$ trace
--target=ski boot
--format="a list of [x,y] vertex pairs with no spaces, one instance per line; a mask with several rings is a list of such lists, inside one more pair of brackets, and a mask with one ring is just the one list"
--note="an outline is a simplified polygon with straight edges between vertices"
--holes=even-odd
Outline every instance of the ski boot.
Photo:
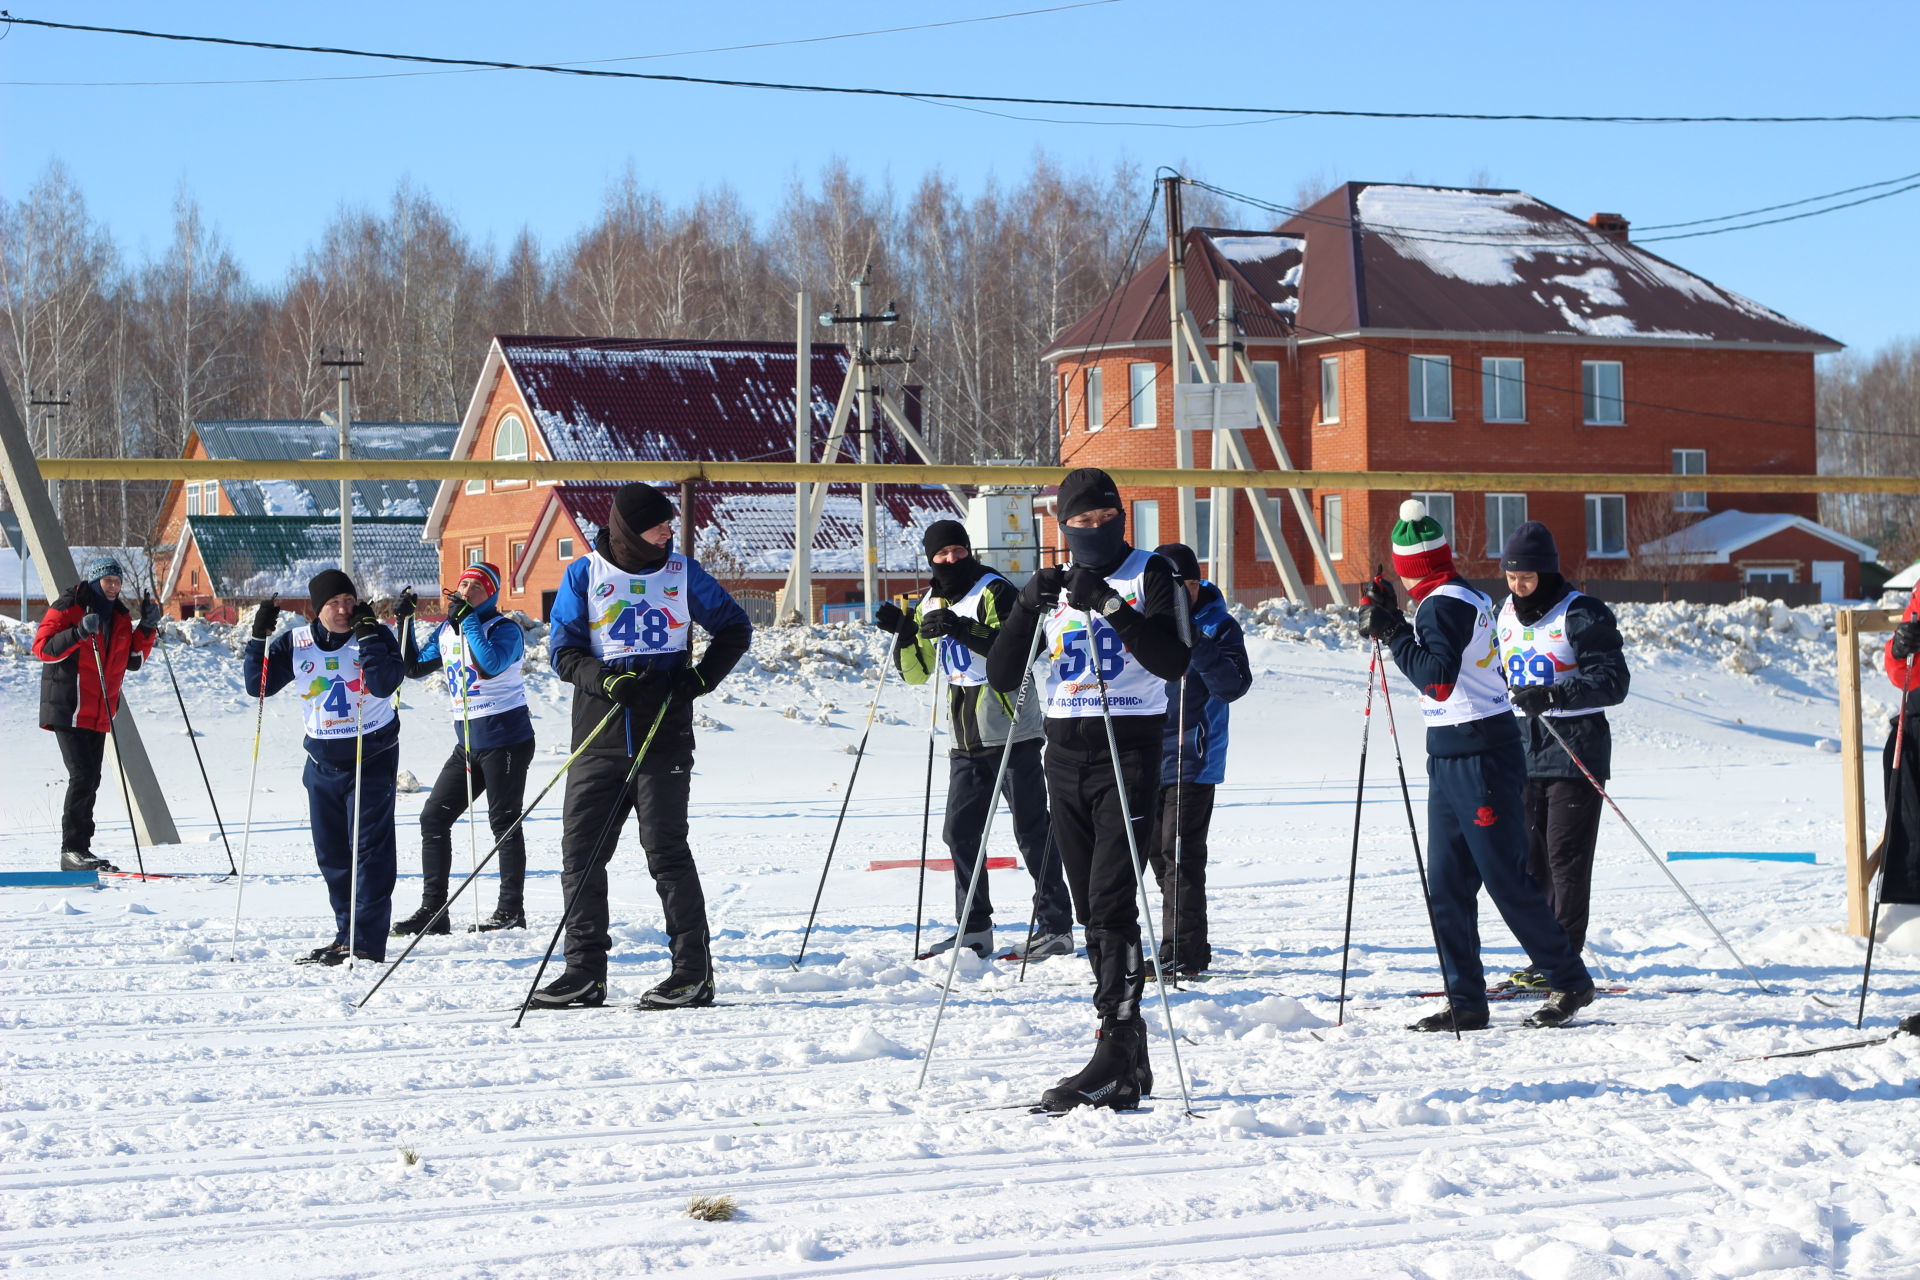
[[1506,988],[1517,988],[1533,990],[1546,990],[1549,985],[1545,975],[1535,968],[1529,967],[1511,972],[1505,982],[1500,985]]
[[1064,1112],[1083,1105],[1123,1110],[1137,1109],[1141,1094],[1140,1061],[1145,1055],[1144,1026],[1138,1018],[1124,1020],[1104,1019],[1097,1033],[1097,1041],[1093,1056],[1085,1068],[1043,1092],[1039,1108],[1051,1112]]
[[330,967],[342,964],[347,958],[348,950],[344,943],[335,942],[319,947],[294,961],[298,965],[322,965]]
[[498,907],[491,915],[468,927],[469,932],[490,932],[508,929],[526,929],[526,918],[523,910]]
[[[1407,1030],[1437,1033],[1452,1033],[1456,1028],[1454,1010],[1444,1009],[1421,1018],[1408,1025]],[[1484,1008],[1476,1012],[1459,1012],[1457,1028],[1461,1032],[1483,1030],[1489,1026],[1490,1020],[1488,1012]]]
[[1029,942],[1012,950],[1009,958],[1030,963],[1038,962],[1054,956],[1072,956],[1077,949],[1070,929],[1061,933],[1036,933]]
[[528,1008],[559,1009],[573,1007],[593,1008],[605,1006],[607,991],[605,981],[591,974],[570,969],[552,982],[534,992],[529,999]]
[[397,937],[408,936],[424,932],[431,935],[450,935],[450,925],[447,918],[448,913],[441,910],[441,904],[431,906],[423,905],[411,915],[392,924],[389,935]]
[[1574,991],[1551,991],[1540,1008],[1524,1022],[1528,1027],[1557,1028],[1569,1022],[1577,1011],[1592,1004],[1596,994],[1596,988],[1591,984],[1584,988]]
[[693,1007],[707,1007],[714,1004],[715,989],[711,974],[672,973],[662,982],[643,994],[640,1001],[641,1007],[649,1009],[663,1009]]
[[63,850],[60,856],[60,870],[65,871],[88,871],[117,873],[120,869],[106,859],[95,857],[86,851]]
[[981,930],[968,932],[963,935],[957,933],[935,943],[916,958],[923,960],[946,954],[958,944],[969,949],[982,958],[987,958],[994,942],[991,927]]

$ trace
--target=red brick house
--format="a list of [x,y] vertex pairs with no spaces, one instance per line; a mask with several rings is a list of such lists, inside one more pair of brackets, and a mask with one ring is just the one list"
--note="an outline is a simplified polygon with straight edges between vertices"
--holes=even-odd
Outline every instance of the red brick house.
[[[500,335],[494,338],[451,454],[461,459],[792,461],[795,348],[777,343]],[[444,574],[484,558],[506,574],[500,606],[543,618],[568,563],[587,552],[608,515],[613,484],[475,480],[441,485],[426,522],[425,537],[438,546]],[[746,484],[704,484],[694,494],[695,555],[752,609],[769,604],[786,577],[795,544],[792,487]],[[938,487],[884,485],[876,497],[882,595],[905,589],[925,573],[919,530],[934,519],[958,516],[952,499]],[[831,486],[811,553],[816,606],[859,592],[861,559],[858,485]],[[820,461],[850,362],[843,346],[821,343],[812,349],[813,458]],[[875,434],[874,459],[885,464],[918,461],[883,423]],[[852,414],[838,461],[858,460],[857,412]]]
[[[1603,214],[1584,222],[1524,193],[1349,182],[1271,233],[1191,229],[1184,239],[1185,298],[1214,354],[1220,280],[1231,288],[1234,328],[1295,467],[1334,470],[1816,474],[1813,359],[1841,344],[1632,244],[1625,219]],[[1056,338],[1043,354],[1055,374],[1062,465],[1176,466],[1165,256]],[[1701,492],[1678,495],[1510,492],[1421,494],[1448,529],[1466,574],[1491,577],[1505,533],[1529,517],[1553,528],[1570,576],[1621,576],[1635,550],[1721,510],[1817,516],[1813,495],[1720,495],[1704,479]],[[1386,556],[1387,534],[1405,492],[1313,492],[1312,507],[1345,583],[1361,583]],[[1279,584],[1242,497],[1236,501],[1234,578],[1241,592],[1268,592]],[[1177,537],[1176,492],[1170,489],[1127,493],[1140,541]],[[1272,496],[1291,554],[1308,582],[1324,581],[1290,502]],[[1256,468],[1276,465],[1262,433],[1243,433]],[[1209,465],[1210,433],[1194,432],[1196,466]],[[1200,552],[1211,517],[1202,490]]]

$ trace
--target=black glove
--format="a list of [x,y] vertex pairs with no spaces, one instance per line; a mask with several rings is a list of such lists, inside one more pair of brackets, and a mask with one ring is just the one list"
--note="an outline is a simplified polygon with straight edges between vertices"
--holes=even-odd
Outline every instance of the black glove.
[[888,632],[898,634],[902,626],[910,621],[904,611],[890,601],[885,601],[876,607],[872,619],[874,625]]
[[404,588],[394,605],[394,612],[396,619],[404,622],[413,618],[417,612],[418,603],[416,594],[411,586]]
[[1563,706],[1566,699],[1565,686],[1533,685],[1514,689],[1510,695],[1513,706],[1529,718],[1539,717],[1545,711]]
[[1065,571],[1056,565],[1038,569],[1022,588],[1018,597],[1019,603],[1031,612],[1037,614],[1048,614],[1055,608],[1065,587],[1066,577]]
[[143,595],[141,605],[138,626],[150,632],[157,631],[161,620],[161,609],[158,602],[151,597]]
[[1384,643],[1390,640],[1407,626],[1405,615],[1397,606],[1397,594],[1393,586],[1381,575],[1376,575],[1363,594],[1359,623],[1362,633],[1373,639]]
[[1084,566],[1076,566],[1066,575],[1065,584],[1069,607],[1073,609],[1103,614],[1108,603],[1117,598],[1119,594],[1103,576]]
[[355,637],[361,639],[370,638],[382,630],[375,612],[370,603],[358,599],[348,619]]
[[252,623],[252,638],[264,640],[270,637],[276,628],[280,610],[275,602],[270,599],[261,602],[257,608]]
[[920,620],[918,628],[919,634],[931,639],[935,639],[955,635],[964,635],[968,628],[968,620],[961,618],[950,609],[943,608],[929,611]]
[[604,694],[612,702],[629,709],[636,709],[647,705],[651,699],[647,682],[634,672],[602,667],[601,687]]
[[1920,618],[1902,623],[1896,627],[1890,645],[1890,651],[1893,658],[1902,662],[1920,652]]
[[98,634],[102,629],[102,621],[100,615],[89,609],[82,616],[77,625],[82,634],[87,637],[92,637]]
[[447,603],[447,621],[457,629],[474,610],[464,597],[456,591],[445,592]]
[[679,670],[674,674],[671,686],[672,696],[683,701],[690,701],[703,695],[710,691],[712,687],[695,667],[686,667]]

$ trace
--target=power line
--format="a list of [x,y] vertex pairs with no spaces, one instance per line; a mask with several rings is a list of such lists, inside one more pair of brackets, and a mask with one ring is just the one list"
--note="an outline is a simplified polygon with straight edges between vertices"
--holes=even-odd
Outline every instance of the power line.
[[1122,110],[1260,115],[1285,115],[1382,120],[1444,120],[1448,121],[1663,124],[1725,124],[1920,123],[1920,115],[1734,116],[1656,116],[1390,111],[1272,106],[1239,106],[1068,99],[956,93],[689,76],[400,53],[174,33],[18,18],[0,9],[0,19],[22,26],[277,51],[326,54],[446,66],[528,71],[573,76],[859,96]]

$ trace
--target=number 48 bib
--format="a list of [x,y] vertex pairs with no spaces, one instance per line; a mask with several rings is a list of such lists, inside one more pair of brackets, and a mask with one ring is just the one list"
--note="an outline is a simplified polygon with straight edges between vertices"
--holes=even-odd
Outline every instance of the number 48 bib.
[[678,554],[670,555],[661,567],[646,574],[630,574],[595,552],[588,556],[590,571],[587,608],[593,652],[601,661],[682,652],[689,647],[689,614],[687,561]]

